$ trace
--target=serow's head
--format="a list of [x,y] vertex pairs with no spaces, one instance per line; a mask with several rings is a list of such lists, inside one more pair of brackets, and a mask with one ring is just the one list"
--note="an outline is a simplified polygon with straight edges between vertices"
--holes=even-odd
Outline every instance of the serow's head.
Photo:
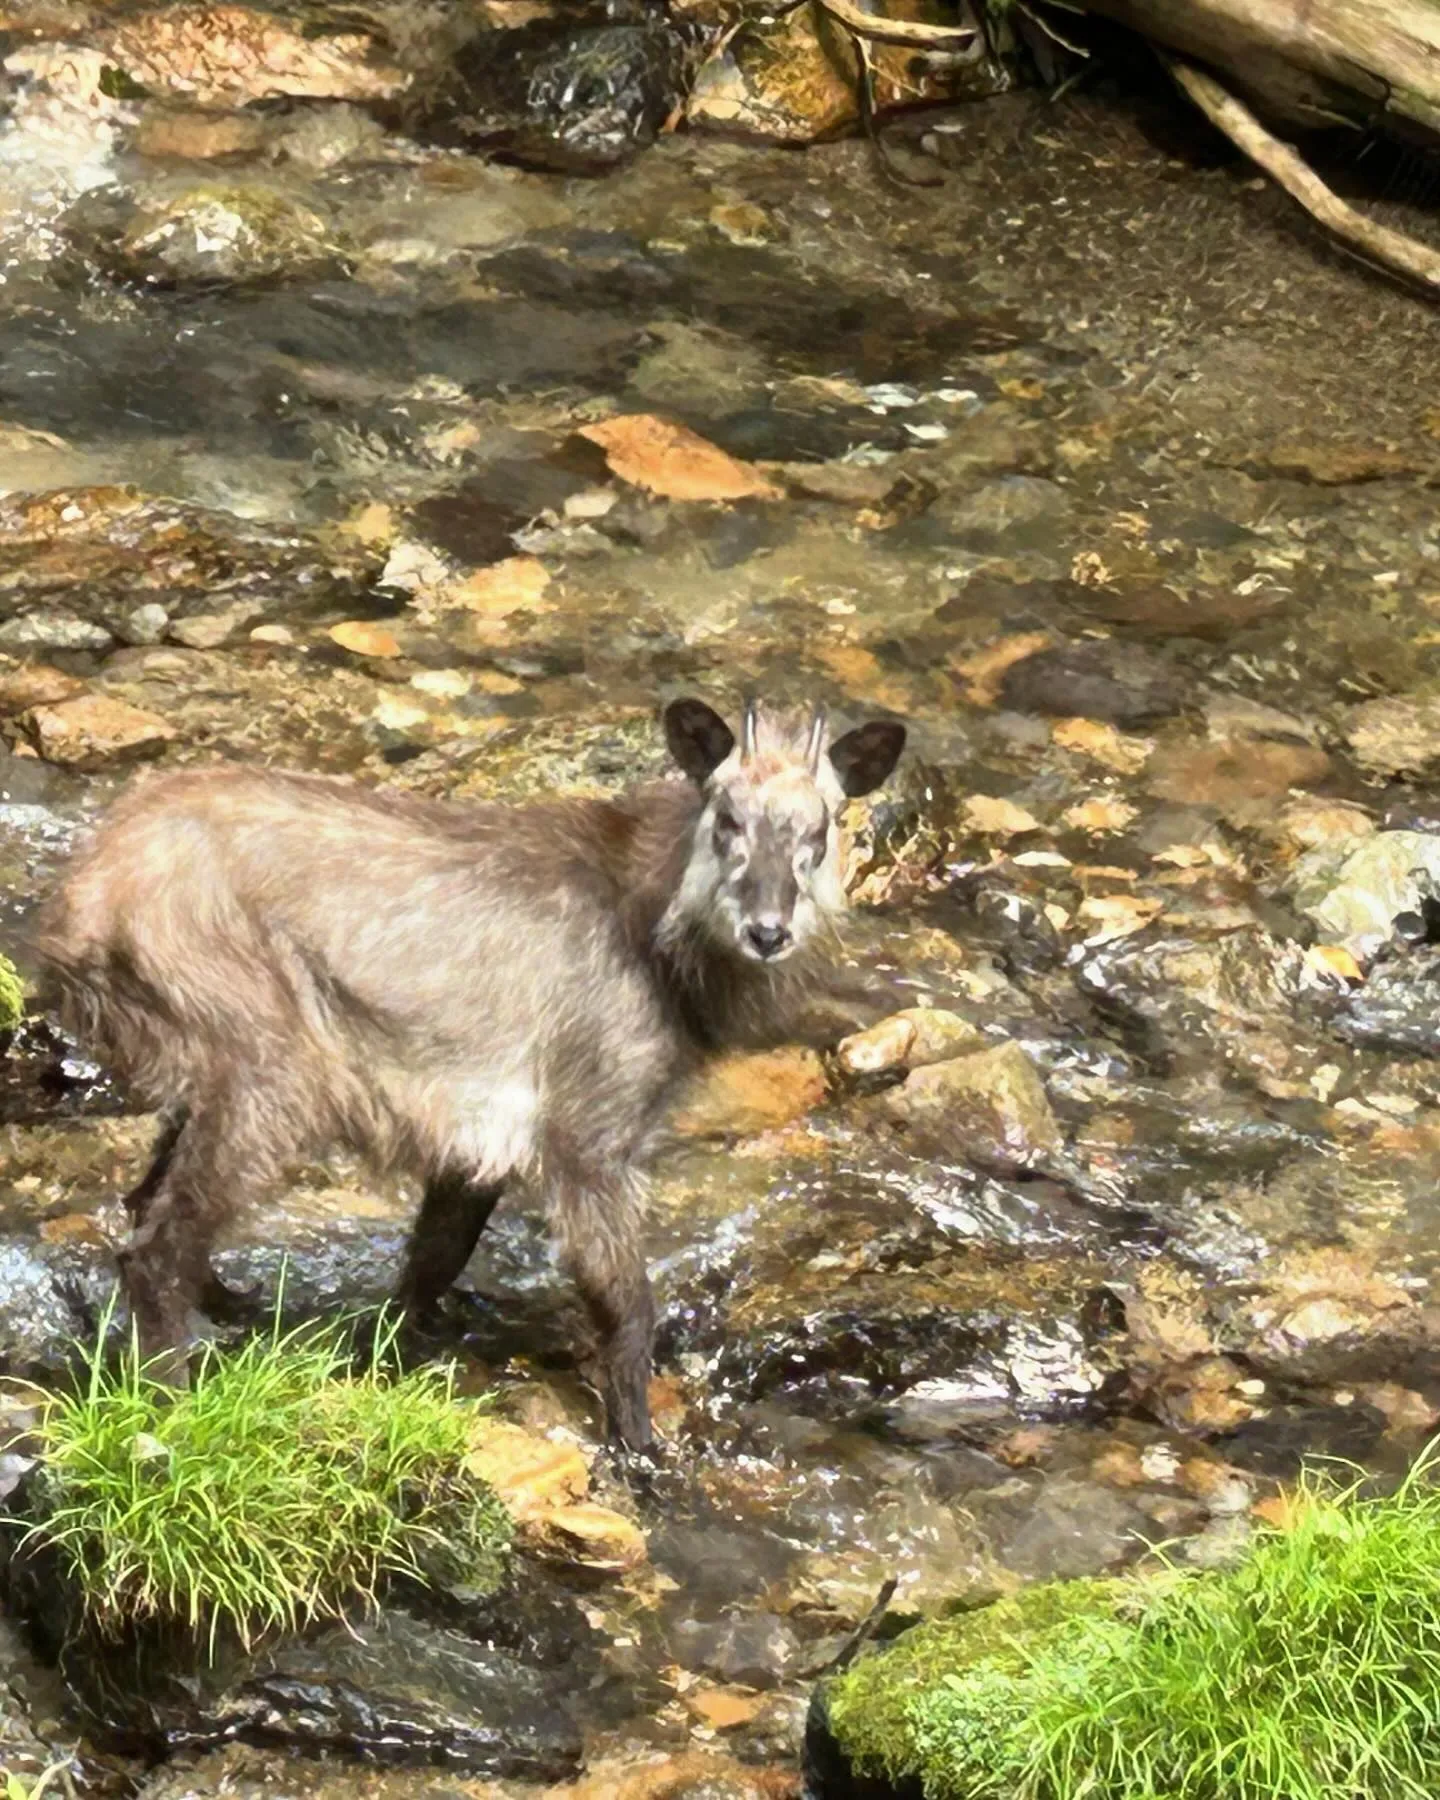
[[844,905],[836,816],[846,799],[863,795],[882,785],[894,768],[905,744],[905,727],[892,721],[867,722],[830,743],[823,710],[799,727],[747,704],[739,738],[710,706],[694,698],[673,701],[663,717],[668,745],[677,764],[700,788],[704,801],[677,905],[686,922],[746,960],[776,964],[807,944]]

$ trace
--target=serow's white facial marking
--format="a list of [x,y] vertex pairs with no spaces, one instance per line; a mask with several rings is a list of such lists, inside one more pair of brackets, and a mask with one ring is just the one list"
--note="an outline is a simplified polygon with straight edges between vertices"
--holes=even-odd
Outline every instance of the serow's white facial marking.
[[889,776],[904,744],[904,728],[888,722],[860,727],[825,750],[824,720],[819,713],[799,731],[748,708],[739,742],[720,718],[700,701],[677,701],[666,713],[667,734],[677,761],[702,788],[705,800],[677,904],[689,920],[741,958],[761,964],[779,964],[806,946],[844,905],[837,816],[847,797],[871,791]]

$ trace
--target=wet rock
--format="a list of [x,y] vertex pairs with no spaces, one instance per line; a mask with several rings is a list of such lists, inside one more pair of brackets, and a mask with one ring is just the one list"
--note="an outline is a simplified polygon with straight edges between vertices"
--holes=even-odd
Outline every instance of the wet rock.
[[1059,1477],[1048,1483],[1026,1518],[1005,1542],[1002,1553],[1005,1566],[1028,1580],[1072,1579],[1103,1573],[1135,1560],[1144,1549],[1145,1515],[1112,1489],[1099,1483],[1075,1477]]
[[1003,705],[1015,710],[1067,719],[1079,715],[1125,728],[1139,727],[1171,717],[1185,708],[1192,696],[1184,680],[1165,660],[1140,646],[1109,640],[1098,642],[1085,641],[1038,651],[1008,665],[998,688]]
[[586,1497],[590,1483],[589,1465],[576,1444],[563,1438],[545,1438],[501,1420],[486,1418],[477,1422],[473,1435],[473,1447],[465,1463],[466,1471],[487,1482],[520,1525]]
[[1245,1401],[1257,1423],[1298,1390],[1349,1390],[1421,1371],[1428,1387],[1437,1344],[1437,1317],[1402,1271],[1379,1268],[1364,1253],[1335,1243],[1316,1248],[1298,1231],[1291,1238],[1294,1247],[1276,1250],[1246,1266],[1246,1291],[1218,1292],[1210,1302],[1218,1336],[1229,1360],[1244,1368],[1244,1380],[1216,1369],[1199,1377],[1223,1403]]
[[1315,725],[1294,715],[1252,699],[1232,694],[1216,695],[1205,703],[1204,712],[1207,734],[1213,740],[1271,740],[1314,743],[1317,735]]
[[407,84],[404,74],[376,59],[373,40],[359,32],[310,34],[277,16],[237,5],[179,5],[127,17],[104,34],[103,45],[111,61],[137,86],[150,92],[185,96],[201,106],[224,107],[275,97],[374,100],[395,96]]
[[822,1063],[815,1051],[793,1048],[770,1052],[740,1053],[718,1059],[708,1067],[673,1118],[674,1129],[683,1135],[697,1137],[750,1136],[793,1123],[822,1102],[828,1092]]
[[165,608],[156,602],[148,602],[136,607],[115,624],[115,634],[123,643],[134,646],[156,645],[163,639],[170,621]]
[[[0,1620],[0,1769],[26,1796],[36,1789],[44,1772],[57,1765],[65,1769],[71,1781],[82,1774],[78,1759],[54,1740],[64,1731],[63,1702],[54,1673],[41,1668],[23,1646],[18,1632],[7,1622]],[[98,1776],[101,1772],[93,1767],[83,1773]]]
[[850,1075],[876,1074],[899,1069],[917,1068],[952,1058],[964,1050],[979,1048],[984,1039],[978,1028],[959,1015],[936,1008],[920,1007],[897,1012],[878,1024],[843,1040],[836,1051],[840,1067]]
[[845,71],[845,49],[807,9],[798,9],[781,19],[744,33],[742,41],[729,47],[699,69],[686,110],[687,121],[694,126],[743,131],[803,144],[845,128],[857,118],[854,80]]
[[754,1767],[728,1756],[695,1752],[649,1759],[637,1766],[632,1760],[602,1761],[572,1786],[553,1790],[547,1800],[799,1800],[799,1778],[790,1769]]
[[40,1245],[19,1235],[0,1235],[0,1292],[7,1298],[0,1310],[0,1367],[12,1374],[51,1375],[66,1368],[73,1357],[75,1343],[90,1336],[88,1322],[114,1284],[114,1270],[107,1253]]
[[381,157],[386,142],[382,126],[358,106],[347,104],[327,104],[302,110],[289,116],[274,136],[270,152],[275,163],[293,165],[308,173],[322,173],[348,164]]
[[1306,1468],[1321,1469],[1335,1460],[1355,1467],[1373,1457],[1384,1429],[1383,1415],[1364,1403],[1345,1406],[1289,1404],[1273,1407],[1251,1419],[1218,1442],[1217,1447],[1236,1468],[1283,1481],[1294,1481]]
[[1000,875],[985,868],[957,879],[950,892],[974,934],[993,951],[1011,976],[1019,979],[1055,966],[1063,957],[1063,946],[1055,924],[1038,903]]
[[1339,1036],[1356,1045],[1413,1056],[1440,1056],[1440,950],[1423,947],[1377,963],[1360,988],[1346,996],[1330,1014],[1330,1026]]
[[47,706],[72,699],[85,692],[85,683],[72,675],[44,664],[31,663],[0,669],[0,718],[8,718],[37,706]]
[[330,627],[326,635],[340,647],[358,656],[386,660],[398,657],[401,652],[400,644],[392,632],[376,622],[363,620],[341,621]]
[[1297,1042],[1295,1003],[1305,956],[1297,945],[1279,943],[1260,930],[1234,931],[1211,941],[1161,933],[1152,928],[1090,948],[1074,966],[1075,983],[1122,1031],[1126,1041],[1139,1056],[1163,1068],[1187,1059],[1202,1066],[1218,1054],[1261,1072],[1284,1060]]
[[1406,831],[1384,831],[1362,838],[1353,849],[1347,849],[1349,838],[1314,852],[1298,861],[1293,875],[1295,905],[1315,919],[1327,941],[1340,944],[1360,958],[1368,958],[1395,935],[1397,920],[1403,915],[1420,913],[1436,882],[1440,882],[1440,835]]
[[424,132],[438,142],[503,152],[528,166],[580,173],[597,173],[624,161],[652,143],[683,98],[695,70],[697,35],[680,22],[650,11],[634,23],[581,22],[544,18],[500,34],[482,31],[458,52],[444,99],[430,110]]
[[962,817],[967,828],[976,835],[1004,840],[1040,830],[1042,825],[1027,809],[1002,796],[978,794],[967,797],[962,804]]
[[1050,480],[1022,474],[1007,474],[964,494],[944,496],[925,511],[925,533],[974,549],[992,549],[998,540],[1012,547],[1027,538],[1026,527],[1040,527],[1028,536],[1051,537],[1062,532],[1071,501],[1065,489]]
[[1351,710],[1344,731],[1356,760],[1365,768],[1388,775],[1422,772],[1440,756],[1440,700],[1395,697],[1369,701]]
[[[202,650],[214,649],[237,640],[246,634],[247,629],[262,611],[254,601],[244,601],[214,612],[198,612],[177,621],[164,633],[174,642],[193,649]],[[132,614],[124,623],[133,636],[136,614]],[[151,623],[151,618],[140,622],[143,628]]]
[[115,275],[152,285],[203,286],[265,281],[277,276],[313,273],[336,261],[337,251],[330,225],[320,213],[273,183],[258,180],[168,184],[143,194],[133,206],[108,194],[84,197],[67,217],[67,229],[74,240],[95,255]]
[[544,1438],[499,1420],[484,1419],[474,1429],[474,1447],[466,1460],[465,1469],[490,1484],[520,1526],[523,1541],[533,1550],[551,1560],[596,1571],[619,1573],[634,1568],[647,1558],[647,1542],[644,1532],[623,1514],[589,1500],[590,1476],[588,1464],[575,1443],[562,1437]]
[[577,1771],[581,1755],[580,1733],[568,1710],[564,1679],[457,1633],[429,1626],[398,1611],[375,1620],[336,1627],[246,1653],[223,1645],[208,1668],[203,1653],[149,1648],[113,1658],[104,1670],[73,1649],[66,1660],[72,1688],[97,1732],[122,1732],[168,1750],[210,1748],[240,1740],[307,1754],[341,1754],[388,1766],[443,1766],[461,1772],[513,1779],[558,1780]]
[[[359,254],[361,263],[403,267],[444,266],[467,259],[471,253],[571,223],[572,210],[546,179],[497,165],[445,163],[427,172],[425,167],[380,210],[372,229],[364,233]],[[337,151],[337,145],[301,140],[293,144],[288,135],[277,141],[276,153],[295,161]],[[439,170],[446,176],[443,186],[438,181]]]
[[163,718],[97,692],[29,710],[17,723],[20,734],[44,760],[77,770],[95,770],[114,763],[135,761],[157,756],[179,733]]
[[728,1616],[717,1621],[685,1620],[672,1629],[671,1640],[676,1659],[686,1668],[704,1671],[754,1689],[769,1689],[783,1680],[796,1656],[799,1644],[792,1629],[781,1619],[762,1613]]
[[257,115],[239,112],[220,112],[153,103],[144,108],[132,147],[143,156],[207,161],[253,155],[265,145],[269,131],[265,120]]
[[1146,1402],[1160,1419],[1177,1430],[1189,1433],[1214,1434],[1231,1430],[1254,1416],[1258,1404],[1249,1389],[1254,1385],[1240,1366],[1226,1357],[1201,1357],[1168,1368],[1142,1387]]
[[1133,774],[1143,767],[1154,748],[1153,741],[1124,736],[1111,725],[1079,717],[1058,720],[1052,729],[1052,740],[1061,747],[1086,757],[1119,774]]
[[1357,840],[1372,835],[1377,828],[1374,819],[1360,807],[1348,803],[1306,798],[1300,798],[1283,807],[1274,822],[1274,835],[1292,852],[1349,847]]
[[[810,143],[852,127],[858,119],[856,52],[846,34],[821,12],[801,7],[777,17],[747,21],[742,31],[724,36],[723,48],[700,69],[685,113],[692,127],[742,133],[794,143]],[[958,38],[952,49],[923,57],[904,47],[874,44],[867,47],[873,71],[876,105],[881,110],[985,95],[1005,83],[1002,73],[984,55],[981,43]],[[955,13],[928,0],[898,0],[893,16],[952,28],[958,23]]]
[[579,1502],[550,1510],[533,1521],[529,1531],[538,1553],[558,1564],[611,1574],[624,1574],[645,1562],[649,1551],[646,1533],[632,1520],[612,1508],[589,1502]]
[[1324,486],[1342,487],[1428,471],[1428,464],[1392,447],[1355,441],[1320,441],[1297,438],[1287,438],[1260,448],[1244,465],[1244,472],[1262,476],[1272,476]]
[[25,651],[35,649],[48,651],[71,650],[104,650],[111,646],[113,639],[108,630],[61,607],[46,606],[20,613],[0,623],[0,649]]
[[985,1163],[1024,1168],[1039,1166],[1062,1146],[1062,1137],[1037,1068],[1019,1044],[1012,1043],[912,1070],[903,1085],[886,1096],[885,1105],[890,1114],[910,1127],[952,1146],[959,1154],[980,1157]]
[[[255,616],[310,614],[348,599],[379,566],[375,553],[356,543],[322,547],[293,526],[272,527],[219,510],[148,496],[128,487],[91,487],[11,495],[0,499],[0,610],[15,613],[0,626],[0,648],[108,648],[114,635],[131,633],[140,607],[161,607],[169,619],[216,612],[216,596],[224,593],[230,609],[252,602]],[[144,642],[155,616],[146,615]]]

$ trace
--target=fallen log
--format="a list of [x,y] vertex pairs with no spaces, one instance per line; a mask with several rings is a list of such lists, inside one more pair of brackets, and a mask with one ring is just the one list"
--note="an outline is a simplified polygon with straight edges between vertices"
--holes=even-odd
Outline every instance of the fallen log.
[[1435,0],[1069,0],[1067,5],[1112,19],[1186,58],[1223,72],[1234,89],[1277,118],[1311,127],[1344,123],[1364,128],[1384,125],[1429,136],[1440,144],[1440,4]]

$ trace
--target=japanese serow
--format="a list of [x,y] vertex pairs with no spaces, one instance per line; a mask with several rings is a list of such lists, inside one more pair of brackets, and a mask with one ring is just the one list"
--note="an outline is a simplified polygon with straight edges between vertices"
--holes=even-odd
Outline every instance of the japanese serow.
[[513,806],[430,801],[331,778],[228,766],[143,777],[108,812],[40,916],[35,948],[58,980],[66,1024],[166,1118],[152,1167],[129,1198],[134,1230],[120,1260],[141,1344],[182,1380],[193,1311],[212,1291],[211,1244],[222,1223],[276,1185],[288,1164],[337,1140],[426,1183],[399,1282],[399,1301],[418,1316],[433,1308],[464,1268],[508,1180],[533,1179],[594,1327],[593,1365],[612,1437],[634,1450],[651,1442],[647,1396],[654,1314],[641,1237],[641,1169],[675,1085],[714,1051],[779,1038],[800,990],[815,982],[843,903],[837,811],[888,778],[904,746],[903,725],[871,721],[829,743],[823,713],[800,725],[747,706],[739,738],[706,703],[683,698],[663,714],[669,750],[686,777],[640,787],[619,798]]

